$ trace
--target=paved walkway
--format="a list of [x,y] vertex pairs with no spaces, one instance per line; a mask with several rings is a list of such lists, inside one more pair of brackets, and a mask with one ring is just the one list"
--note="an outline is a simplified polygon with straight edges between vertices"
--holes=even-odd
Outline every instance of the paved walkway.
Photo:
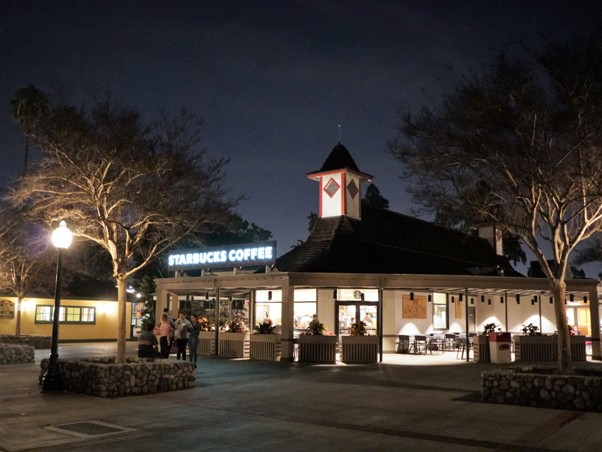
[[[248,451],[360,451],[364,450],[397,451],[549,450],[560,451],[602,451],[602,414],[478,403],[480,372],[494,366],[460,361],[451,353],[431,356],[385,355],[385,363],[369,366],[307,365],[200,357],[196,388],[183,391],[117,399],[103,399],[77,394],[40,394],[38,384],[39,360],[47,356],[48,350],[36,353],[36,364],[0,365],[0,451],[87,451],[94,449],[101,451]],[[60,344],[59,356],[108,356],[114,354],[114,344]],[[128,353],[135,354],[133,343],[128,345]]]

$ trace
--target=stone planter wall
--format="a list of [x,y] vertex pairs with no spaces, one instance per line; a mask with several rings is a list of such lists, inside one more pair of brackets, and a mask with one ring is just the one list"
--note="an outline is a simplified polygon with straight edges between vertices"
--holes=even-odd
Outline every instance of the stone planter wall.
[[33,346],[29,345],[8,344],[0,343],[0,365],[5,364],[33,363],[35,360],[35,350]]
[[36,349],[51,349],[51,336],[25,335],[18,336],[14,335],[0,335],[0,343],[2,343],[28,345],[32,346]]
[[563,375],[521,372],[506,370],[504,371],[488,371],[482,372],[481,401],[491,403],[520,405],[551,408],[602,412],[602,377],[598,376],[574,375]]
[[[148,394],[158,392],[173,391],[194,388],[196,379],[196,375],[193,363],[185,361],[156,360],[141,358],[128,358],[126,363],[115,364],[113,358],[85,359],[59,359],[59,368],[65,384],[65,390],[100,397],[117,397]],[[48,359],[44,359],[41,363],[40,383],[45,373],[48,365]]]

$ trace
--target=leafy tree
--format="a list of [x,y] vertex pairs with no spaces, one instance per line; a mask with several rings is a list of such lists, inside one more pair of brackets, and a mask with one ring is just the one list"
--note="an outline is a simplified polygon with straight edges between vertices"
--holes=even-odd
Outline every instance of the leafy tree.
[[110,100],[95,100],[90,107],[75,108],[69,105],[60,105],[52,109],[45,118],[23,133],[42,150],[41,159],[11,192],[10,198],[16,205],[26,206],[31,216],[41,219],[50,226],[57,225],[60,220],[65,220],[76,236],[94,242],[110,256],[112,272],[118,287],[117,363],[125,359],[127,279],[146,266],[158,255],[192,233],[210,232],[230,219],[230,209],[236,201],[228,198],[222,186],[226,159],[210,159],[203,150],[198,148],[200,123],[194,115],[184,112],[174,115],[162,113],[156,122],[143,122],[136,110],[119,105]]
[[316,212],[310,211],[309,215],[306,217],[308,221],[308,231],[310,234],[313,229],[318,220],[318,217]]
[[28,167],[30,141],[29,136],[35,129],[38,124],[48,115],[49,107],[48,99],[44,93],[38,89],[32,83],[26,87],[17,90],[14,97],[10,102],[11,111],[13,120],[19,125],[25,137],[23,168],[22,176],[26,175]]
[[375,184],[371,183],[366,190],[366,194],[364,200],[365,204],[374,207],[384,209],[389,209],[389,201],[381,195],[380,191]]
[[[565,274],[571,253],[577,245],[602,230],[602,52],[602,45],[598,39],[575,38],[566,42],[550,42],[535,50],[522,49],[513,54],[509,49],[503,50],[485,71],[461,79],[453,90],[445,95],[440,105],[424,107],[418,114],[403,112],[398,137],[389,143],[390,152],[403,163],[405,175],[413,182],[412,194],[415,202],[435,210],[444,208],[454,213],[466,208],[469,216],[498,226],[507,233],[517,236],[536,256],[548,280],[554,299],[555,314],[558,332],[558,365],[561,372],[571,371],[570,339],[564,302],[566,289]],[[552,249],[552,264],[547,259],[546,248]]]

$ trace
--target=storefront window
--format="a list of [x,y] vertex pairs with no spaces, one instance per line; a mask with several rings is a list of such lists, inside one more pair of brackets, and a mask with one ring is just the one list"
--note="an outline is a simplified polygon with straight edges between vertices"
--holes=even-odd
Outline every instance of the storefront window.
[[448,317],[447,313],[448,309],[446,297],[444,294],[433,294],[433,329],[448,329]]
[[294,325],[295,329],[300,330],[305,330],[308,326],[317,311],[317,306],[316,302],[294,302]]
[[298,334],[299,333],[307,328],[313,317],[317,312],[317,289],[294,289],[294,327]]

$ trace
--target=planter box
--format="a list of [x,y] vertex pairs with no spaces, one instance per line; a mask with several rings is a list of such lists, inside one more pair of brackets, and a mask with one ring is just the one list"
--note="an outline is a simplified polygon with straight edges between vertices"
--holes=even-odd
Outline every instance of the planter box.
[[571,336],[570,341],[571,339],[571,355],[573,361],[586,361],[586,336]]
[[555,350],[556,344],[554,340],[554,336],[515,336],[515,361],[553,361],[556,354]]
[[309,335],[301,335],[298,339],[298,349],[299,353],[298,360],[300,362],[327,363],[336,363],[336,352],[337,336]]
[[376,363],[378,360],[378,352],[379,336],[342,336],[342,361],[346,363]]
[[221,332],[219,334],[219,357],[238,358],[249,358],[249,332],[243,333]]
[[199,355],[206,356],[210,356],[215,354],[215,331],[201,331],[199,335],[198,345],[197,352]]
[[[539,362],[544,361],[553,361],[557,360],[557,335],[550,335],[546,336],[515,336],[515,361]],[[573,361],[585,361],[586,357],[585,344],[586,336],[571,336],[571,352]]]
[[275,361],[279,359],[281,355],[281,334],[250,334],[250,359]]
[[473,354],[475,362],[490,362],[490,358],[489,337],[487,336],[477,335],[472,338],[473,342]]

